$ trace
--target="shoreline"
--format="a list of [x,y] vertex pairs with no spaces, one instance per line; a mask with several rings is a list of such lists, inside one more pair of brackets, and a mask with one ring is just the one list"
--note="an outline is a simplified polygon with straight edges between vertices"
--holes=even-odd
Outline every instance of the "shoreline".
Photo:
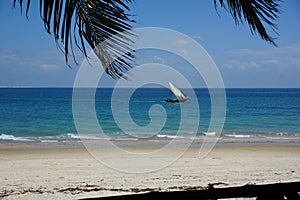
[[[42,143],[36,144],[0,144],[0,158],[1,162],[0,169],[0,199],[13,199],[17,198],[26,199],[73,199],[116,195],[154,191],[166,191],[196,189],[207,188],[208,184],[221,183],[218,187],[241,186],[247,184],[258,184],[300,181],[300,141],[259,141],[246,139],[240,140],[221,140],[203,160],[198,157],[200,141],[194,142],[191,146],[180,158],[170,165],[157,171],[146,173],[127,173],[118,171],[106,166],[94,159],[88,151],[78,144],[63,142],[55,145]],[[144,144],[146,149],[155,150],[158,141],[116,141],[121,146],[128,150],[141,150]],[[108,156],[113,152],[107,147],[102,147],[101,151],[106,150]]]
[[[104,139],[75,139],[56,141],[55,140],[51,141],[24,141],[4,140],[0,140],[0,150],[6,149],[19,150],[31,150],[54,149],[84,148],[85,148],[84,143],[92,144],[98,148],[107,147],[107,143],[111,143],[117,146],[148,147],[162,147],[170,142],[174,140],[180,145],[186,145],[190,143],[189,147],[196,147],[200,148],[204,141],[204,137],[198,137],[194,139],[181,139],[159,138],[138,139],[132,138],[126,138]],[[300,137],[240,137],[222,137],[222,136],[218,138],[216,137],[208,137],[205,139],[214,141],[217,140],[216,146],[230,146],[257,145],[268,145],[273,144],[283,146],[295,146],[300,147]]]

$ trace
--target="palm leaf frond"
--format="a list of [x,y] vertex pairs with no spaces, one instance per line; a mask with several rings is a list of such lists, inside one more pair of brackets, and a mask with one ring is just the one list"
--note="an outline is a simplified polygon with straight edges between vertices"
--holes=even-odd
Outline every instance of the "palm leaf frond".
[[[223,0],[219,0],[220,6],[224,8],[230,12],[234,19],[237,24],[246,21],[248,24],[252,33],[257,32],[261,37],[265,41],[269,42],[275,46],[277,46],[275,42],[275,38],[271,37],[265,28],[264,24],[268,25],[272,30],[274,32],[277,34],[277,27],[274,21],[278,16],[279,12],[279,4],[280,0],[227,0],[226,2]],[[214,0],[215,7],[217,7],[217,0]]]
[[[130,11],[128,4],[132,2],[132,0],[40,0],[40,14],[47,32],[54,35],[56,42],[62,44],[67,64],[70,53],[75,58],[73,48],[75,44],[87,58],[87,53],[85,44],[88,43],[95,53],[101,62],[105,70],[111,77],[116,78],[124,77],[123,75],[127,70],[131,68],[134,55],[132,49],[133,40],[129,39],[135,34],[131,31],[131,23],[134,22],[126,12]],[[27,0],[26,9],[26,15],[27,15],[31,1]],[[14,5],[18,2],[22,8],[23,0],[14,0]]]

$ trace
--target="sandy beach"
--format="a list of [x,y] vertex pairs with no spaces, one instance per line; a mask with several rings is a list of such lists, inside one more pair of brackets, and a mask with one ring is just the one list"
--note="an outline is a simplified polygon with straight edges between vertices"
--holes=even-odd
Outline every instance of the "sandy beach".
[[[247,184],[258,184],[300,181],[300,146],[297,141],[289,143],[281,142],[256,142],[243,139],[238,142],[231,142],[221,141],[205,159],[198,159],[199,146],[193,145],[175,162],[169,166],[157,171],[148,173],[127,173],[114,170],[102,164],[91,156],[85,148],[81,147],[79,141],[74,147],[74,144],[59,143],[54,146],[50,144],[1,144],[0,149],[0,199],[75,199],[89,197],[96,197],[152,191],[160,191],[194,189],[206,188],[210,184],[217,183],[216,187],[241,186]],[[126,141],[127,148],[130,149],[130,142]],[[105,150],[109,155],[109,148],[99,150]],[[155,147],[149,145],[148,150]]]

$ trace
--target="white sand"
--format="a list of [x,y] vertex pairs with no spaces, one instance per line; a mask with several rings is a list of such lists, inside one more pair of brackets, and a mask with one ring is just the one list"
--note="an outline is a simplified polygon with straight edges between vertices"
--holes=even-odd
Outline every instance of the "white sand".
[[[155,172],[138,174],[120,172],[109,168],[96,161],[85,149],[58,149],[36,150],[17,149],[24,146],[15,145],[17,146],[4,145],[0,146],[0,198],[7,199],[74,199],[86,197],[95,197],[156,190],[181,190],[190,187],[206,187],[211,183],[225,183],[215,187],[235,186],[249,184],[258,184],[284,182],[300,181],[300,149],[299,145],[290,145],[268,144],[260,143],[262,144],[240,145],[223,145],[215,147],[211,153],[204,159],[198,159],[198,148],[194,147],[189,149],[182,157],[170,166]],[[109,156],[109,149],[106,150]]]

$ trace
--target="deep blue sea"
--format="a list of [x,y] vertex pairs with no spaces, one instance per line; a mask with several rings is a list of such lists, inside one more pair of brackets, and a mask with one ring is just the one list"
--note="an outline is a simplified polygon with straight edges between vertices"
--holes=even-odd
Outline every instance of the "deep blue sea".
[[[52,141],[74,139],[78,137],[73,118],[72,109],[72,88],[0,88],[0,141]],[[226,89],[227,105],[226,117],[222,135],[230,137],[295,137],[300,136],[300,89]],[[159,104],[164,107],[167,114],[166,124],[158,134],[165,137],[174,135],[180,124],[180,105],[177,103],[167,103],[162,100],[170,97],[170,91],[166,88],[143,88],[135,91],[132,96],[128,104],[131,118],[137,124],[141,126],[145,126],[150,123],[149,108],[155,104]],[[106,134],[112,137],[127,137],[115,122],[111,110],[111,99],[112,89],[106,88],[98,88],[95,97],[89,101],[95,101],[95,109],[99,123]],[[200,136],[206,133],[208,128],[211,117],[211,103],[209,93],[207,89],[194,89],[199,103],[201,120],[196,134]]]

